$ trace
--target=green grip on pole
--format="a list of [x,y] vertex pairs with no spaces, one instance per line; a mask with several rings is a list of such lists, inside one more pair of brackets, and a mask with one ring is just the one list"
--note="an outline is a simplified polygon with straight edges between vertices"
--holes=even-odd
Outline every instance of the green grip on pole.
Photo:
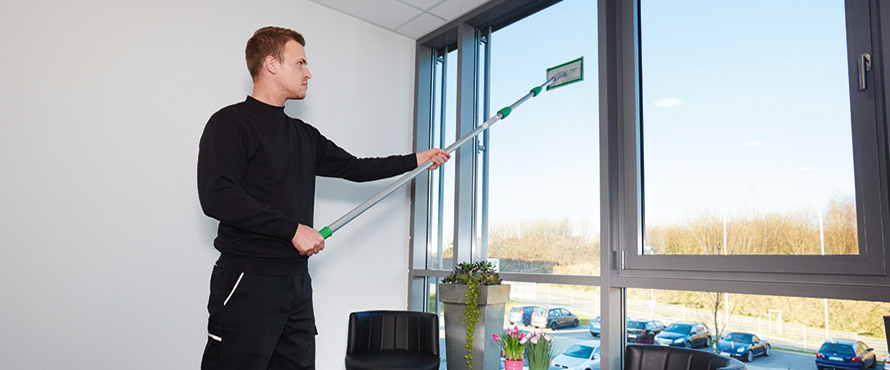
[[500,119],[504,119],[510,114],[512,109],[508,106],[509,107],[505,107],[498,111],[498,114],[502,115]]
[[322,229],[318,232],[326,239],[333,235],[331,234],[333,233],[331,229],[327,226]]
[[536,87],[530,90],[531,93],[533,93],[533,97],[536,97],[541,92],[542,88],[539,86]]

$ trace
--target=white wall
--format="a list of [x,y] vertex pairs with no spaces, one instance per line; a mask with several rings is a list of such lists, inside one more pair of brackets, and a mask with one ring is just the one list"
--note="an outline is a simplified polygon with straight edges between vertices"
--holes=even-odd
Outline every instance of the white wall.
[[[313,76],[307,101],[288,103],[287,111],[319,127],[329,137],[359,156],[410,152],[412,134],[414,41],[302,0],[220,1],[4,0],[0,6],[0,144],[0,248],[0,369],[198,369],[206,335],[206,305],[210,270],[217,255],[211,244],[217,223],[203,215],[197,202],[195,175],[198,140],[208,117],[220,107],[243,100],[252,87],[243,60],[244,45],[255,29],[269,24],[298,29],[307,39],[307,54]],[[405,309],[407,300],[408,190],[395,194],[331,238],[322,254],[311,259],[318,324],[318,369],[343,369],[348,312],[380,308]],[[353,184],[341,180],[319,179],[316,227],[330,222],[382,188],[388,183]]]

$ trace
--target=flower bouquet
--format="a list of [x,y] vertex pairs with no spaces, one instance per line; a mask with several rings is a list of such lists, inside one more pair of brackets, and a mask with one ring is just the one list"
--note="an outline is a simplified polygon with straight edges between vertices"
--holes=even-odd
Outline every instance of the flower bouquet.
[[518,369],[522,369],[522,365],[524,361],[525,345],[525,336],[515,325],[513,329],[507,329],[501,335],[492,334],[493,338],[503,351],[505,356],[505,368],[508,370],[515,368],[518,362]]
[[527,347],[527,351],[529,366],[529,370],[548,370],[550,363],[553,338],[548,335],[538,332],[534,332],[529,335],[522,338],[521,343],[524,343]]

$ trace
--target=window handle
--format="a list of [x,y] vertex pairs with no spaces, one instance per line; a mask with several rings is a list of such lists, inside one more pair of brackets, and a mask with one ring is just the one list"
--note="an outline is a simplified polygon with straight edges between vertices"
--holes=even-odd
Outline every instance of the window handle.
[[859,91],[866,90],[866,74],[871,68],[871,56],[868,52],[860,54],[858,61],[859,79]]

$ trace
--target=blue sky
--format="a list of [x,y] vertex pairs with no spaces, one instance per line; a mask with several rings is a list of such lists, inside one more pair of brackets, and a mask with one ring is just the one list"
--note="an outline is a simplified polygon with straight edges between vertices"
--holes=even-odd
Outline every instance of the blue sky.
[[[704,209],[721,213],[815,210],[825,206],[829,199],[853,195],[852,152],[843,1],[723,1],[703,0],[665,1],[645,0],[641,2],[644,136],[647,223],[676,222]],[[491,222],[566,216],[599,225],[598,93],[595,0],[567,0],[495,33],[492,38],[492,110],[508,105],[545,80],[545,69],[582,56],[585,62],[585,81],[545,93],[521,106],[507,119],[492,127]]]

